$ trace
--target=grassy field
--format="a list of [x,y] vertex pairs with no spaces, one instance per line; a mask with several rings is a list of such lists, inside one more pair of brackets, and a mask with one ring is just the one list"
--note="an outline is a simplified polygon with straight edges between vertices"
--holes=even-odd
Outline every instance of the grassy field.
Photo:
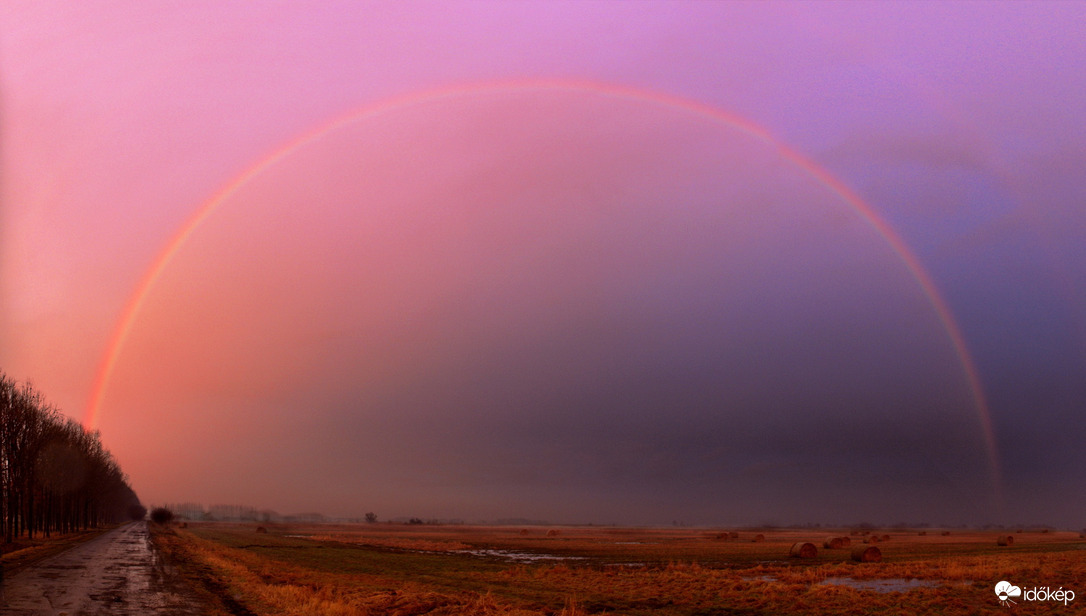
[[[218,601],[219,614],[318,615],[395,614],[657,614],[661,615],[768,614],[1004,614],[993,587],[1004,579],[1026,590],[1035,587],[1062,588],[1086,595],[1086,541],[1073,532],[1012,532],[1013,546],[997,546],[996,532],[878,531],[881,563],[852,562],[850,549],[823,549],[823,542],[832,536],[848,536],[854,548],[865,539],[846,530],[803,530],[739,531],[735,539],[722,530],[605,528],[599,527],[498,527],[406,525],[266,525],[261,533],[256,524],[203,523],[157,530],[155,541],[177,567]],[[1082,612],[1085,596],[1068,603],[1016,600],[1015,614]],[[789,558],[789,546],[802,540],[816,544],[819,553],[812,559]]]

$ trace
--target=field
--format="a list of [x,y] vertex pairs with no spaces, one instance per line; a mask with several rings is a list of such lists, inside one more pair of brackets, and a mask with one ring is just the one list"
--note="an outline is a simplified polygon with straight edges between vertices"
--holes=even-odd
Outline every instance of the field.
[[[155,540],[170,562],[204,592],[210,603],[209,611],[225,614],[326,615],[385,614],[658,614],[662,615],[767,614],[1006,614],[993,588],[1004,579],[1026,591],[1035,587],[1068,590],[1086,596],[1086,540],[1077,533],[1010,530],[1013,545],[998,546],[996,532],[917,530],[876,530],[882,562],[853,562],[850,549],[825,549],[824,542],[831,536],[848,536],[853,547],[864,545],[865,536],[846,529],[784,530],[738,530],[736,538],[723,529],[658,529],[595,527],[495,527],[374,524],[370,525],[279,525],[192,523],[157,529]],[[1068,602],[1015,600],[1015,614],[1076,613],[1086,604],[1084,596]],[[818,555],[808,559],[788,557],[794,542],[812,542]]]

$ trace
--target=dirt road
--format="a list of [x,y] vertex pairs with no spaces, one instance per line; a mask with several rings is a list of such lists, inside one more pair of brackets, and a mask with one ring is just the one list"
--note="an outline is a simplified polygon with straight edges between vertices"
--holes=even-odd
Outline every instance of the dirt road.
[[48,615],[53,616],[197,616],[199,612],[196,601],[185,587],[171,575],[151,547],[146,522],[135,522],[113,530],[6,578],[0,588],[0,616]]

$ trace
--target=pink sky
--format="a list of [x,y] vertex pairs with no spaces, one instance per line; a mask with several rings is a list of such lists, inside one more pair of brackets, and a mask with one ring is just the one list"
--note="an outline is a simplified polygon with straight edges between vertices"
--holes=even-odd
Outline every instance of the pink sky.
[[[983,430],[961,360],[924,291],[884,237],[851,205],[763,139],[692,110],[593,89],[521,87],[431,98],[349,121],[270,164],[222,201],[180,246],[147,294],[106,387],[98,426],[144,501],[242,502],[287,511],[462,517],[526,516],[589,521],[783,521],[844,516],[835,501],[815,498],[835,476],[854,486],[890,478],[885,501],[855,515],[958,521],[1034,514],[1011,503],[997,515]],[[1081,5],[1061,4],[539,3],[220,5],[11,3],[0,9],[0,170],[0,369],[33,383],[67,413],[81,419],[123,309],[161,252],[202,206],[286,144],[351,112],[418,93],[487,82],[578,81],[680,97],[751,121],[855,192],[906,241],[949,304],[980,370],[1010,486],[1036,479],[1045,466],[1074,467],[1080,456],[1063,440],[1083,427],[1070,411],[1083,393],[1067,375],[1083,361],[1081,233],[1085,228],[1074,171],[1082,157]],[[1045,431],[1014,432],[1030,404],[1040,416],[1066,426],[1049,451]],[[1056,474],[1037,488],[1057,519],[1072,508],[1054,497],[1075,475]],[[719,498],[698,497],[727,479],[753,504],[731,509]],[[973,490],[975,506],[945,501]]]

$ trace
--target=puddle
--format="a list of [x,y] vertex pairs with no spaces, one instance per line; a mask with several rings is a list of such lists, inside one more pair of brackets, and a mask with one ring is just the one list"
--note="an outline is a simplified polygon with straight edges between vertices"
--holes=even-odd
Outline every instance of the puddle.
[[477,549],[475,550],[460,550],[456,552],[461,553],[484,557],[499,558],[521,563],[527,563],[547,561],[585,560],[585,557],[569,556],[562,556],[547,554],[542,554],[519,552],[507,550],[491,549]]
[[940,582],[931,580],[895,578],[859,580],[847,577],[835,577],[826,579],[820,584],[827,585],[847,586],[859,590],[869,590],[882,593],[897,592],[906,592],[917,588],[934,587],[940,586]]
[[744,581],[776,582],[780,580],[777,577],[768,575],[760,575],[762,576],[746,577],[740,578]]

